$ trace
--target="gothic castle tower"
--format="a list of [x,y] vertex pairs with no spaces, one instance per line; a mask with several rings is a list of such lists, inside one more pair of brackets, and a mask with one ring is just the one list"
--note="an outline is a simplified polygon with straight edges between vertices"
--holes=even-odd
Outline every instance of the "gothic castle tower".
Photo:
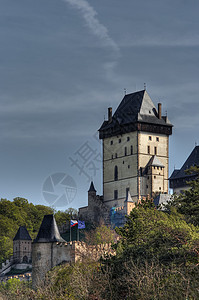
[[125,199],[130,195],[133,201],[149,196],[150,197],[157,193],[168,193],[168,175],[169,153],[169,137],[172,133],[172,125],[166,116],[162,116],[160,102],[157,110],[145,89],[125,96],[112,117],[112,108],[108,108],[108,120],[104,121],[99,131],[99,137],[103,143],[103,203],[110,207],[119,206],[124,206]]

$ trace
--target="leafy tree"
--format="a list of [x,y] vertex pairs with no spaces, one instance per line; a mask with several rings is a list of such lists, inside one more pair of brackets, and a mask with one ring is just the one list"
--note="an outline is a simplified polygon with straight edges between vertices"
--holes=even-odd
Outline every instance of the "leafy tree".
[[187,169],[187,173],[191,175],[195,175],[195,179],[191,181],[187,182],[190,187],[190,189],[186,190],[178,196],[176,195],[174,196],[174,200],[170,202],[171,203],[167,206],[167,210],[169,210],[171,206],[172,207],[176,207],[177,211],[185,216],[185,220],[190,223],[191,223],[196,226],[199,225],[199,166],[192,166],[188,171]]
[[117,233],[121,236],[121,238],[117,245],[118,255],[123,258],[134,257],[134,259],[143,260],[144,258],[148,260],[158,260],[162,263],[167,264],[171,263],[182,264],[197,264],[199,260],[199,230],[192,225],[187,224],[183,219],[183,218],[174,208],[170,214],[151,208],[138,207],[133,209],[127,219],[127,221],[123,228],[116,229]]

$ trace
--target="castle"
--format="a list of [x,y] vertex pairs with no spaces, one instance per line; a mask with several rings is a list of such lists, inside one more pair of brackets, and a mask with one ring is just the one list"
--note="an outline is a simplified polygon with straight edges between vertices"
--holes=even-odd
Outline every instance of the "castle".
[[103,147],[103,196],[98,196],[92,182],[88,194],[88,206],[79,209],[79,217],[86,220],[98,221],[101,217],[107,225],[111,223],[111,214],[117,215],[121,220],[115,225],[121,225],[125,222],[123,216],[130,213],[136,202],[147,197],[152,198],[158,194],[168,194],[168,177],[169,155],[169,137],[172,133],[172,125],[166,116],[162,116],[162,108],[159,102],[157,110],[146,90],[142,90],[125,96],[112,116],[112,108],[108,108],[108,120],[104,121],[99,130],[99,137],[102,141]]

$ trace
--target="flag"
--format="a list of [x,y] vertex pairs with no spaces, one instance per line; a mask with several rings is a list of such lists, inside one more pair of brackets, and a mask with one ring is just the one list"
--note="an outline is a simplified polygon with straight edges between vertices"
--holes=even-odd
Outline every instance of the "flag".
[[78,221],[76,220],[71,220],[70,223],[71,227],[72,227],[78,224]]
[[78,229],[84,229],[85,227],[85,222],[84,221],[80,221],[79,219],[78,224]]

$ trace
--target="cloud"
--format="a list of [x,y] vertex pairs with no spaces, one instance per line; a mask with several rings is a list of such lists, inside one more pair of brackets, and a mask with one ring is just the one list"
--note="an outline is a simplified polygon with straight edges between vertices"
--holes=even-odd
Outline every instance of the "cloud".
[[93,7],[85,0],[62,0],[65,2],[69,4],[80,11],[88,27],[93,34],[101,40],[104,45],[111,48],[114,53],[114,57],[115,59],[119,57],[120,55],[120,50],[118,46],[114,40],[109,36],[108,29],[102,24],[100,22],[97,17],[97,13]]

